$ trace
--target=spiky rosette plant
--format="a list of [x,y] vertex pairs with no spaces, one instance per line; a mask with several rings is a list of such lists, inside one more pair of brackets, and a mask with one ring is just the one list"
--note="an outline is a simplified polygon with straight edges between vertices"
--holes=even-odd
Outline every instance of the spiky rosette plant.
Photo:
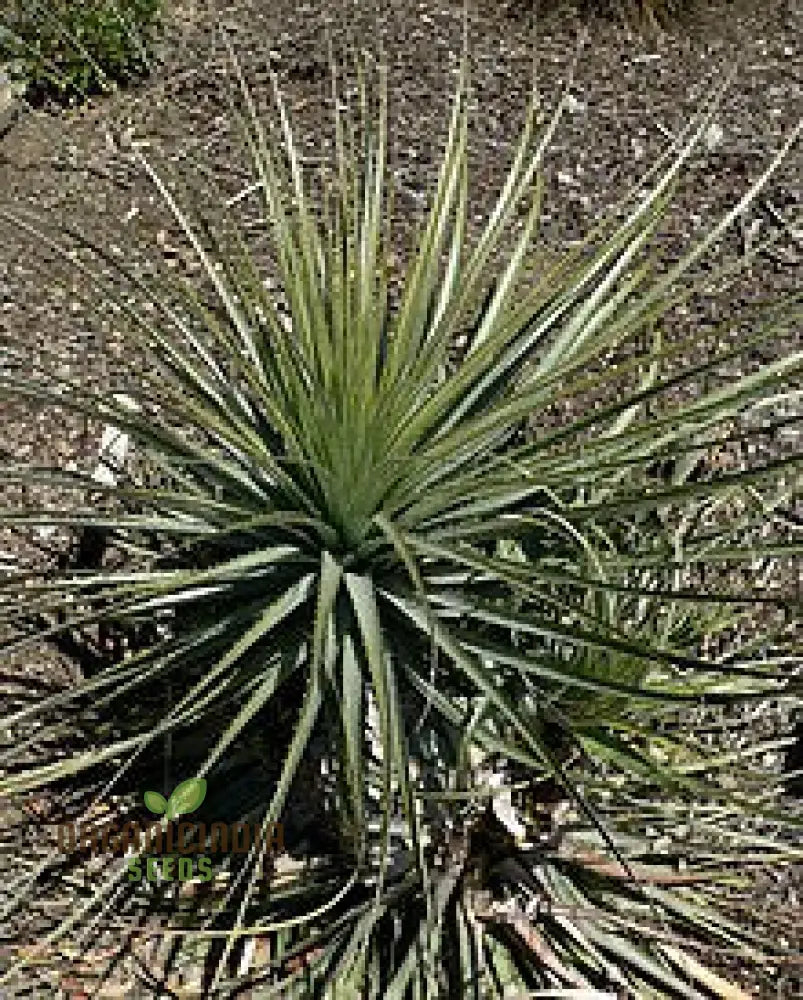
[[[650,247],[680,171],[705,132],[719,95],[585,242],[546,266],[530,266],[543,193],[542,164],[566,100],[546,122],[534,98],[499,199],[475,241],[468,238],[468,78],[464,61],[437,187],[415,251],[397,285],[389,267],[390,219],[386,204],[387,118],[384,82],[375,106],[363,84],[359,122],[336,112],[336,169],[319,203],[310,195],[281,94],[274,88],[276,128],[266,127],[233,55],[232,113],[250,153],[279,281],[273,292],[233,220],[195,218],[181,192],[136,148],[129,154],[154,185],[201,266],[206,287],[167,277],[147,279],[73,225],[60,234],[22,208],[0,208],[5,222],[67,256],[91,285],[91,305],[114,316],[138,365],[131,387],[87,388],[55,368],[33,373],[8,360],[0,384],[3,395],[42,408],[65,407],[119,429],[130,439],[133,457],[112,483],[64,470],[5,467],[5,483],[35,483],[76,497],[57,508],[3,510],[3,522],[17,530],[52,525],[99,534],[113,558],[67,570],[9,573],[3,587],[7,653],[100,628],[129,636],[117,659],[93,664],[74,686],[6,712],[1,728],[10,734],[0,791],[11,797],[49,788],[71,803],[83,786],[98,801],[143,774],[166,733],[184,773],[209,782],[203,809],[268,825],[281,819],[304,759],[335,758],[336,774],[319,782],[334,842],[287,888],[258,891],[259,850],[219,861],[231,876],[224,893],[171,899],[165,886],[127,886],[124,859],[111,860],[74,910],[41,932],[46,947],[102,929],[111,905],[119,919],[145,908],[195,922],[176,934],[205,957],[204,994],[229,995],[240,986],[246,937],[268,937],[273,948],[257,977],[267,996],[325,989],[333,996],[499,995],[504,985],[616,985],[636,995],[676,996],[683,975],[691,997],[721,979],[644,928],[704,939],[742,941],[688,885],[649,840],[647,796],[666,820],[696,797],[721,803],[720,827],[764,816],[747,783],[731,789],[696,773],[711,751],[683,733],[676,716],[685,706],[794,697],[784,595],[699,580],[699,566],[730,567],[798,552],[781,537],[797,455],[722,473],[709,457],[790,421],[781,410],[803,355],[784,351],[746,376],[727,374],[749,351],[781,343],[801,320],[801,296],[756,308],[750,336],[730,342],[720,330],[703,360],[687,360],[700,339],[661,340],[661,317],[734,266],[691,280],[692,269],[752,200],[798,136],[797,128],[748,192],[677,263],[658,271]],[[567,848],[562,833],[521,848],[475,808],[478,765],[571,815],[592,844]],[[493,908],[511,887],[559,908],[527,932]],[[782,616],[736,659],[705,647],[726,626],[736,638],[766,606]],[[64,861],[50,857],[12,884],[3,916],[13,916]],[[85,721],[85,746],[47,757],[67,710]],[[481,931],[481,922],[512,925],[513,941]],[[5,976],[18,976],[30,958],[22,952]],[[747,782],[741,763],[727,774]]]

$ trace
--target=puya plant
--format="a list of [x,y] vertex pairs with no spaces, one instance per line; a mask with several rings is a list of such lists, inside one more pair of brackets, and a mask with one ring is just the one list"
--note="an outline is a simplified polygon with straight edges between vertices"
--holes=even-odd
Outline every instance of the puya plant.
[[[110,794],[168,733],[198,780],[223,773],[243,746],[260,747],[232,809],[267,826],[281,820],[304,760],[324,755],[335,764],[333,780],[321,778],[338,844],[313,863],[259,892],[260,852],[221,861],[229,876],[224,898],[137,897],[115,863],[81,903],[41,934],[46,949],[102,928],[109,902],[133,923],[108,970],[132,950],[139,907],[196,921],[178,941],[202,956],[204,995],[230,995],[249,984],[266,996],[396,997],[501,996],[505,988],[612,987],[632,996],[738,996],[694,948],[743,946],[748,936],[725,915],[734,864],[795,856],[785,817],[755,791],[754,745],[712,762],[711,746],[684,730],[683,711],[795,698],[789,619],[792,598],[734,584],[729,571],[799,551],[783,537],[798,454],[720,473],[710,457],[785,425],[802,352],[781,351],[748,375],[729,374],[749,352],[782,344],[801,319],[801,295],[754,307],[750,335],[732,341],[716,329],[702,359],[688,360],[704,335],[664,337],[664,317],[710,283],[734,277],[741,259],[694,278],[694,268],[762,188],[797,139],[799,126],[737,203],[669,267],[657,268],[656,235],[676,182],[713,117],[721,91],[583,243],[543,265],[530,256],[542,206],[544,161],[569,95],[545,118],[534,95],[499,198],[476,238],[468,238],[468,60],[464,58],[439,177],[417,244],[400,277],[390,271],[391,214],[387,203],[388,113],[383,72],[376,97],[360,73],[360,116],[342,111],[335,85],[336,155],[320,201],[314,201],[276,80],[269,127],[232,50],[231,115],[247,146],[278,281],[271,287],[230,212],[198,215],[191,195],[134,147],[130,160],[149,178],[201,268],[203,282],[144,277],[72,222],[61,230],[18,205],[0,208],[4,223],[68,257],[88,284],[87,303],[124,329],[137,377],[126,391],[86,386],[54,367],[39,375],[9,361],[0,381],[2,395],[37,408],[67,407],[128,434],[132,459],[110,485],[82,472],[5,466],[3,482],[49,485],[74,498],[57,507],[3,509],[2,522],[17,531],[52,525],[102,532],[115,559],[57,572],[19,568],[4,580],[5,652],[15,654],[78,629],[158,622],[139,641],[68,688],[5,713],[2,794],[89,789],[91,799]],[[107,732],[48,760],[35,750],[60,734],[66,710],[114,720]],[[14,915],[62,860],[50,857],[10,885],[3,915]],[[729,848],[711,852],[710,838],[672,833],[695,805]],[[271,952],[255,970],[242,947],[249,936],[270,939]],[[501,779],[512,798],[506,820],[491,807]],[[734,639],[729,652],[711,651],[706,642],[727,629]],[[272,739],[279,762],[266,780],[259,766]],[[767,607],[774,613],[757,640],[745,631]],[[291,724],[281,733],[265,723],[278,706]],[[27,973],[24,953],[7,967],[5,982]],[[524,784],[541,819],[512,800]],[[171,948],[162,974],[167,978],[181,948]],[[670,830],[668,849],[651,830]]]

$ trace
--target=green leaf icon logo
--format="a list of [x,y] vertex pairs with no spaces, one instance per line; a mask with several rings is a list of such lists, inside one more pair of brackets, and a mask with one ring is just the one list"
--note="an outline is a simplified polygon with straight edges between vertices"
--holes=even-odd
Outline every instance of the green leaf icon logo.
[[199,807],[205,798],[207,785],[205,779],[199,778],[192,778],[181,783],[174,789],[167,804],[167,819],[173,819],[193,811]]
[[154,791],[146,791],[144,794],[144,801],[147,808],[152,812],[158,815],[164,814],[167,808],[168,804],[167,800],[159,793]]

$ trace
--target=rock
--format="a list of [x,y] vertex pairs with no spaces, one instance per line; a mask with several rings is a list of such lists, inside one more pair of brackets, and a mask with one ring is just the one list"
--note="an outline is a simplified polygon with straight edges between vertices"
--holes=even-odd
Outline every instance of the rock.
[[712,152],[720,146],[724,138],[724,129],[718,123],[712,123],[708,128],[705,135],[705,140],[708,151]]
[[13,125],[21,112],[21,103],[19,99],[19,88],[12,82],[8,73],[0,66],[0,139]]

